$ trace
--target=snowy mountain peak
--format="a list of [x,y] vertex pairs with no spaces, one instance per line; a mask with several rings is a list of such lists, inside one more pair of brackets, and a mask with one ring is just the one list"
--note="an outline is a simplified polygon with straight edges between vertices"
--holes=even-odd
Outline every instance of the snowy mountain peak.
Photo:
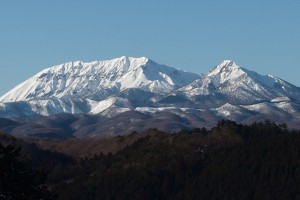
[[221,64],[212,69],[207,75],[208,76],[212,76],[222,73],[228,73],[226,74],[231,73],[240,72],[241,70],[241,68],[237,65],[236,64],[236,63],[230,60],[224,60]]
[[66,63],[47,68],[19,85],[1,97],[0,102],[30,101],[31,100],[45,100],[54,98],[63,99],[61,98],[81,99],[102,100],[112,95],[123,91],[130,88],[134,88],[156,93],[167,93],[174,89],[187,84],[198,78],[199,75],[174,69],[165,65],[161,65],[145,57],[136,58],[123,56],[112,60],[96,61],[87,63],[79,61]]
[[237,65],[233,62],[235,61],[229,60],[225,60],[227,59],[223,60],[223,62],[218,66],[225,66],[223,67],[232,66],[234,65],[235,66]]
[[77,61],[69,62],[58,65],[45,69],[39,73],[35,75],[39,77],[40,78],[46,74],[54,74],[58,75],[58,74],[62,75],[71,74],[77,74],[80,70],[80,75],[84,74],[85,73],[93,73],[99,71],[111,71],[115,73],[122,73],[127,72],[131,70],[133,70],[147,63],[149,59],[145,57],[137,58],[129,57],[121,56],[123,57],[112,59],[113,60],[95,61],[87,63],[81,61]]
[[217,87],[221,84],[227,81],[231,81],[247,75],[246,71],[248,71],[240,67],[234,62],[230,60],[224,60],[221,64],[214,68],[206,75],[206,78],[208,82],[211,82]]
[[269,102],[273,99],[287,96],[296,99],[300,99],[300,92],[299,88],[289,83],[271,75],[262,75],[244,68],[240,67],[232,61],[226,60],[219,65],[211,70],[208,74],[186,86],[179,89],[177,93],[172,93],[176,96],[186,96],[191,101],[193,101],[200,106],[209,107],[215,106],[217,107],[227,103],[234,105],[239,104],[254,104],[258,102]]

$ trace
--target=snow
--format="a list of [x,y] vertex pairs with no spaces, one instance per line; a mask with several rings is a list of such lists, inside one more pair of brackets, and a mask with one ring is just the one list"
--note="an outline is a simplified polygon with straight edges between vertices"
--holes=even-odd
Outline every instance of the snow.
[[244,105],[240,106],[243,107],[251,111],[257,112],[259,113],[263,113],[267,114],[270,113],[271,110],[273,110],[273,108],[271,104],[267,103],[263,102],[265,103],[261,103],[250,105]]
[[97,114],[102,112],[110,107],[116,102],[116,98],[109,98],[109,99],[98,102],[98,104],[93,106],[95,107],[91,109],[90,113],[93,114]]
[[245,75],[245,72],[238,66],[232,61],[228,60],[224,60],[220,65],[215,68],[209,73],[208,72],[207,77],[212,77],[212,79],[211,79],[214,85],[217,87],[221,84],[227,81],[233,80]]
[[[271,75],[262,75],[239,66],[231,60],[225,60],[205,75],[199,75],[183,71],[164,65],[159,64],[145,57],[137,58],[121,56],[123,57],[110,60],[89,62],[87,63],[79,61],[65,63],[48,68],[42,71],[20,84],[0,98],[0,116],[7,116],[11,117],[26,116],[50,115],[63,112],[77,114],[77,113],[98,114],[109,117],[128,111],[135,111],[148,114],[164,111],[173,113],[185,118],[185,113],[204,112],[208,111],[224,117],[231,118],[235,115],[250,111],[261,113],[269,113],[273,110],[295,113],[296,109],[292,102],[300,99],[300,88]],[[176,98],[176,95],[190,100],[191,104],[160,104],[160,100],[169,97]],[[209,106],[204,107],[202,100],[209,96]],[[199,95],[201,100],[196,100]],[[142,98],[133,99],[137,96]],[[131,92],[126,93],[129,88]],[[136,96],[127,96],[132,94]]]
[[271,100],[272,103],[283,102],[287,102],[291,101],[291,98],[286,96],[282,96],[284,97],[278,97]]
[[100,115],[108,118],[111,118],[119,114],[130,111],[130,109],[129,108],[119,107],[115,107],[115,105],[112,109],[108,109],[104,111],[101,113],[99,113]]
[[183,107],[178,107],[171,106],[167,107],[139,107],[135,108],[135,111],[143,113],[153,113],[151,114],[164,111],[168,111],[176,114],[179,115],[177,111],[184,112],[190,112],[190,110],[194,110],[194,109]]
[[240,104],[254,104],[260,101],[270,101],[277,97],[284,96],[288,96],[296,99],[300,99],[300,91],[297,87],[278,78],[271,75],[261,75],[257,73],[238,66],[237,64],[232,61],[228,60],[224,60],[222,63],[213,69],[206,75],[181,88],[175,92],[173,92],[173,95],[178,93],[183,94],[191,100],[193,100],[195,96],[225,96],[224,101],[228,101],[225,99],[233,99],[234,101],[227,103],[235,103],[236,101]]
[[232,105],[228,103],[227,103],[222,106],[215,109],[211,109],[217,111],[219,115],[227,116],[231,115],[231,113],[237,110],[238,110],[237,107]]
[[[189,83],[199,77],[199,75],[187,72],[180,71],[176,69],[158,64],[145,57],[137,58],[121,56],[123,57],[110,60],[102,61],[96,61],[88,63],[81,62],[79,61],[62,64],[46,69],[22,83],[1,97],[0,102],[9,102],[34,100],[39,99],[81,97],[88,98],[92,100],[101,100],[115,93],[131,88],[144,88],[154,92],[165,93]],[[107,93],[107,96],[101,97],[94,94]]]
[[295,113],[296,111],[294,108],[292,103],[288,102],[279,102],[275,104],[276,107],[287,112],[291,114],[291,113]]

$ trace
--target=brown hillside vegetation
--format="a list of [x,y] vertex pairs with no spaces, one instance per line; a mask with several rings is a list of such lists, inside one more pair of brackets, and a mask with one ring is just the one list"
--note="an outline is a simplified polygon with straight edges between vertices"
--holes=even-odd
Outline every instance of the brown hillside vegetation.
[[[203,128],[198,128],[191,130],[184,130],[171,134],[152,129],[142,133],[132,133],[126,136],[95,140],[91,139],[81,140],[62,140],[44,141],[34,144],[24,140],[22,143],[10,136],[2,135],[2,141],[12,141],[22,145],[23,153],[31,156],[33,168],[42,170],[47,174],[46,185],[50,190],[51,194],[57,194],[58,199],[175,199],[287,199],[300,199],[300,131],[290,131],[284,124],[280,125],[271,122],[255,123],[248,125],[243,125],[230,121],[223,120],[210,130]],[[43,145],[43,149],[39,148]]]
[[146,131],[139,133],[135,131],[128,135],[112,137],[100,138],[67,139],[63,140],[39,140],[34,142],[41,148],[47,150],[55,151],[63,153],[77,158],[84,157],[91,157],[97,155],[101,153],[106,154],[110,153],[114,154],[119,151],[129,146],[138,140],[142,138],[148,137],[159,138],[160,142],[167,143],[174,146],[180,146],[183,148],[187,148],[190,146],[204,146],[206,147],[219,145],[224,144],[232,144],[237,143],[242,141],[236,134],[237,130],[232,129],[229,124],[221,128],[215,128],[210,131],[204,128],[196,128],[190,131],[184,130],[181,131],[176,134],[171,134],[160,131],[156,129],[149,129]]

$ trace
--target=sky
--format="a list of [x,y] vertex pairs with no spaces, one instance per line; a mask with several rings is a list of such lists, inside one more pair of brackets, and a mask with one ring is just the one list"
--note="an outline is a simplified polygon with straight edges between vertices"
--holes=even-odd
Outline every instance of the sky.
[[240,0],[216,0],[212,1],[192,0],[153,0],[149,1],[141,0],[63,0],[42,1],[38,0],[12,0],[8,1],[0,1],[0,96],[20,83],[44,69],[62,63],[80,60],[86,62],[98,60],[106,60],[122,56],[138,57],[145,56],[159,63],[193,72],[206,74],[211,69],[226,59],[233,60],[240,66],[257,72],[261,74],[272,74],[300,87],[300,0],[294,0],[254,0],[250,1]]

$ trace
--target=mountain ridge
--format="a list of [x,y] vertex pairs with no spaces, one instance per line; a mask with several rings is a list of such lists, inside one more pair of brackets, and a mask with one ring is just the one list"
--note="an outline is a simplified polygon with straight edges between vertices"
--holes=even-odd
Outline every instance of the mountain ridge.
[[[254,121],[271,120],[279,123],[286,122],[292,127],[300,127],[300,88],[272,75],[262,75],[239,66],[231,60],[225,60],[206,74],[202,75],[182,71],[165,65],[161,65],[145,57],[138,58],[124,57],[103,61],[95,61],[87,63],[79,61],[66,63],[45,69],[22,83],[4,95],[0,99],[0,117],[26,121],[35,120],[41,117],[54,116],[61,113],[79,115],[91,115],[96,117],[93,131],[87,127],[83,130],[91,130],[90,135],[124,134],[129,131],[134,129],[142,131],[149,123],[165,131],[176,131],[183,128],[206,126],[211,128],[218,120],[225,119],[235,120],[240,123],[250,123]],[[72,133],[78,136],[90,134],[75,130]],[[82,118],[78,117],[79,123],[80,125]],[[102,123],[110,124],[109,127]],[[94,130],[102,130],[100,133]]]
[[[137,58],[121,56],[123,57],[110,60],[88,62],[90,63],[84,63],[80,61],[66,63],[58,65],[45,69],[28,79],[0,97],[0,102],[22,101],[26,101],[34,99],[47,99],[51,97],[62,98],[66,96],[70,96],[75,97],[77,92],[83,97],[88,90],[94,90],[95,93],[104,93],[114,91],[120,92],[121,91],[128,88],[138,88],[148,85],[150,91],[162,92],[166,92],[174,88],[173,86],[181,86],[188,83],[189,80],[194,79],[199,75],[178,70],[164,65],[160,65],[145,57]],[[101,95],[97,97],[101,99]],[[103,94],[105,98],[107,96]],[[175,77],[177,75],[180,77]]]
[[[227,103],[236,104],[249,104],[264,101],[270,101],[274,98],[285,96],[289,96],[295,99],[300,99],[300,92],[299,88],[291,84],[276,77],[268,75],[262,75],[244,68],[238,66],[232,61],[225,60],[219,65],[211,70],[208,74],[204,75],[202,79],[193,81],[193,82],[179,89],[172,93],[173,96],[183,95],[194,101],[203,102],[207,98],[210,102],[212,97],[216,100],[223,99],[223,101],[213,103],[217,106]],[[217,99],[213,96],[219,96],[219,98]]]

